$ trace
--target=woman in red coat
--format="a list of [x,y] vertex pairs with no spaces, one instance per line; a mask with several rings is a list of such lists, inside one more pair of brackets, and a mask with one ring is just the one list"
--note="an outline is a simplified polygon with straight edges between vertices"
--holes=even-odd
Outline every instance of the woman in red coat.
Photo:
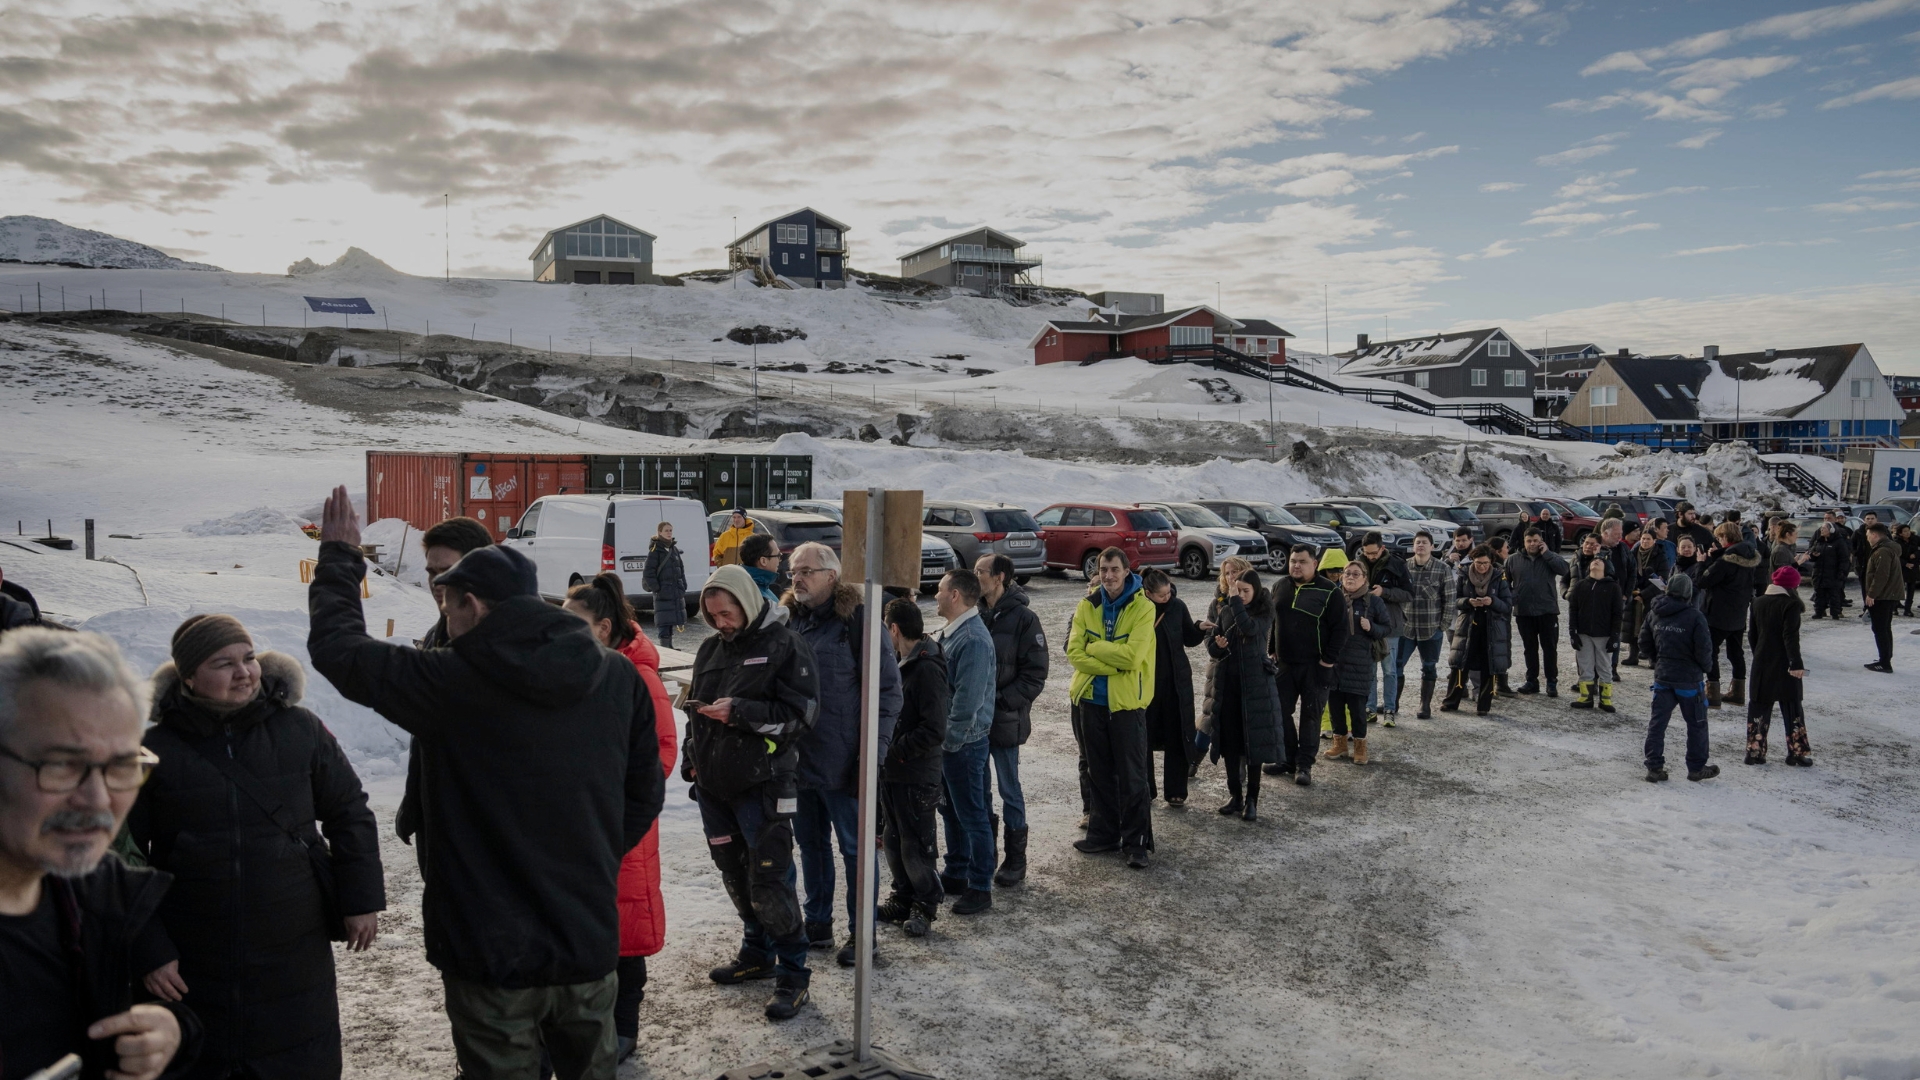
[[[658,849],[658,822],[623,859],[619,872],[617,901],[620,919],[620,959],[618,963],[618,993],[614,1013],[619,1060],[623,1061],[633,1053],[637,1042],[638,1012],[647,979],[645,958],[662,950],[666,926]],[[597,640],[627,657],[651,692],[661,761],[667,776],[671,778],[677,747],[673,707],[659,674],[659,652],[641,631],[617,574],[606,572],[570,590],[564,608],[588,622]]]

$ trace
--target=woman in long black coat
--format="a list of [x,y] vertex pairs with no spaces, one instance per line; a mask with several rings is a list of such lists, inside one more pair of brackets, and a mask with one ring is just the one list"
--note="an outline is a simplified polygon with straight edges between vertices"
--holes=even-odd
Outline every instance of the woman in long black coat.
[[1279,709],[1274,675],[1267,668],[1266,644],[1273,620],[1272,601],[1255,570],[1248,569],[1238,577],[1206,644],[1209,655],[1219,661],[1216,673],[1213,706],[1214,735],[1213,754],[1225,759],[1230,802],[1218,809],[1222,815],[1241,814],[1246,821],[1256,820],[1262,763],[1274,763],[1280,760]]
[[[153,866],[175,879],[134,958],[151,993],[192,1006],[206,1026],[205,1049],[188,1077],[224,1080],[235,1073],[263,1078],[338,1078],[342,1070],[339,1025],[329,908],[308,846],[322,843],[316,820],[324,831],[337,901],[350,950],[371,947],[385,899],[376,825],[360,783],[336,741],[314,714],[300,707],[306,677],[297,660],[275,652],[258,653],[240,622],[222,614],[190,618],[174,633],[173,659],[154,674],[153,726],[143,740],[161,759],[129,817],[134,844]],[[272,816],[254,793],[276,805]]]
[[683,555],[675,540],[671,523],[661,521],[651,541],[642,579],[643,586],[653,597],[656,634],[661,645],[671,648],[675,628],[686,622],[685,601],[688,585]]
[[1154,695],[1145,712],[1150,753],[1163,752],[1162,785],[1168,807],[1185,806],[1188,794],[1189,767],[1195,754],[1196,738],[1193,678],[1187,650],[1204,642],[1206,634],[1196,623],[1168,577],[1160,570],[1149,570],[1143,577],[1144,590],[1155,605],[1156,658]]
[[1801,577],[1794,567],[1775,569],[1770,586],[1750,606],[1748,637],[1753,651],[1752,676],[1748,706],[1746,765],[1765,765],[1773,704],[1779,703],[1788,750],[1786,763],[1804,767],[1812,764],[1803,703],[1805,667],[1800,650],[1801,617],[1805,607],[1797,592]]

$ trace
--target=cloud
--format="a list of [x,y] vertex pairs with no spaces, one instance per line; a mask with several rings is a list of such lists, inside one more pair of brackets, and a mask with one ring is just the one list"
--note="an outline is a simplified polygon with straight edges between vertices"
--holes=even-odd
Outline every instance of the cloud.
[[1642,222],[1601,230],[1597,235],[1604,236],[1611,236],[1644,231],[1657,231],[1662,227],[1659,223],[1651,222]]
[[1672,69],[1663,74],[1669,77],[1666,85],[1673,89],[1708,88],[1729,89],[1748,81],[1781,71],[1797,63],[1797,56],[1762,56],[1741,58],[1704,59]]
[[1479,191],[1494,193],[1515,191],[1526,187],[1525,183],[1519,182],[1502,181],[1485,183],[1479,186]]
[[1607,154],[1618,148],[1619,142],[1626,138],[1627,132],[1616,132],[1590,138],[1574,144],[1570,149],[1534,158],[1536,165],[1551,167],[1573,164]]
[[1521,248],[1514,246],[1509,240],[1501,239],[1492,242],[1478,252],[1461,254],[1455,257],[1458,261],[1486,260],[1502,258],[1518,252]]
[[1833,214],[1853,214],[1895,210],[1912,209],[1920,204],[1901,200],[1877,199],[1866,196],[1858,196],[1844,201],[1816,204],[1810,207],[1814,212]]
[[1878,170],[1860,174],[1857,178],[1861,180],[1870,180],[1920,178],[1920,167],[1886,170]]
[[[1637,170],[1628,169],[1584,175],[1556,189],[1555,196],[1562,201],[1534,210],[1524,224],[1535,226],[1553,226],[1547,237],[1569,236],[1583,226],[1600,224],[1633,216],[1637,210],[1609,211],[1596,210],[1596,206],[1612,206],[1672,195],[1693,194],[1707,189],[1703,186],[1672,186],[1655,191],[1629,192],[1619,190],[1621,181],[1635,174]],[[1645,230],[1638,228],[1617,226],[1605,231],[1604,235]]]
[[1820,105],[1820,109],[1835,109],[1874,100],[1908,100],[1920,98],[1920,76],[1913,76],[1883,83],[1861,91],[1829,99]]
[[1552,103],[1548,107],[1565,111],[1592,113],[1625,106],[1644,109],[1646,118],[1660,120],[1717,122],[1729,119],[1728,114],[1712,107],[1724,92],[1716,88],[1695,88],[1682,97],[1650,90],[1627,91],[1589,99],[1568,99]]
[[1669,257],[1687,257],[1703,255],[1720,254],[1760,248],[1823,246],[1839,242],[1831,238],[1821,238],[1807,241],[1764,241],[1737,243],[1679,250],[1669,253]]
[[1722,129],[1714,128],[1680,140],[1671,144],[1673,147],[1687,149],[1702,149],[1718,138],[1724,133]]
[[1613,72],[1648,72],[1653,66],[1670,60],[1704,57],[1744,41],[1764,39],[1806,40],[1814,36],[1920,10],[1920,0],[1863,0],[1760,19],[1729,29],[1712,31],[1673,41],[1664,46],[1612,53],[1587,66],[1580,74],[1588,76]]
[[1888,225],[1864,228],[1854,231],[1862,233],[1898,232],[1908,231],[1920,226],[1920,220]]

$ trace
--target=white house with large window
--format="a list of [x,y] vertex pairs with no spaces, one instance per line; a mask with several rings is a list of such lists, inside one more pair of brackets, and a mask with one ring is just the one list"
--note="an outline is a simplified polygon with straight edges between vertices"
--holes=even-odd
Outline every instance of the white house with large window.
[[531,256],[534,281],[579,284],[658,284],[653,272],[653,235],[603,214],[550,231],[541,240]]

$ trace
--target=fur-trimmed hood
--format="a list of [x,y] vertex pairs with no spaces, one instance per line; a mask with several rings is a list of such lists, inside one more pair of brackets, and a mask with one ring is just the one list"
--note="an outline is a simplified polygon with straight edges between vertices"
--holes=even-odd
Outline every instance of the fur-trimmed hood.
[[[296,706],[303,702],[308,678],[299,661],[287,654],[269,650],[256,654],[261,670],[261,690],[254,702],[241,707],[224,720],[237,724],[251,722],[266,713],[256,707],[263,702],[282,708]],[[200,728],[213,721],[212,715],[199,708],[187,689],[173,661],[169,659],[156,669],[150,679],[153,690],[153,704],[150,719],[153,723],[169,723],[189,728]]]
[[[832,596],[832,607],[835,616],[842,620],[851,618],[862,602],[862,593],[860,588],[843,581],[837,583]],[[793,589],[789,588],[782,595],[780,603],[796,618],[806,613],[803,609],[804,605],[798,598]]]

